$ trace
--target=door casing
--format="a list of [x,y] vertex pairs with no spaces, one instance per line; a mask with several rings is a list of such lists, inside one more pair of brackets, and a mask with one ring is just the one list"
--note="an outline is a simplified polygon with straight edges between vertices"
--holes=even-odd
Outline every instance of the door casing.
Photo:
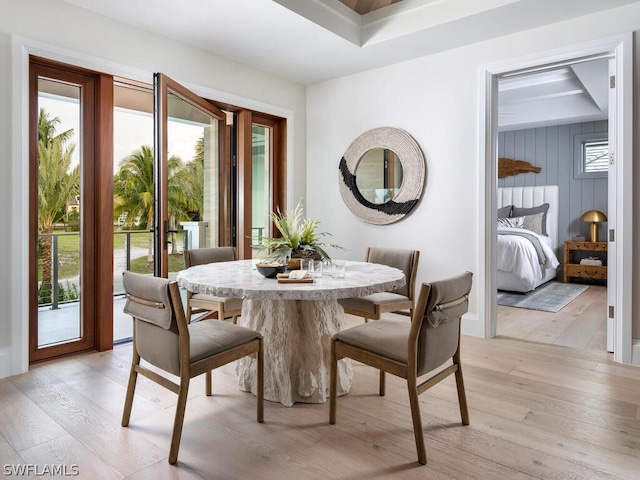
[[529,56],[525,59],[509,60],[498,64],[481,66],[479,70],[480,91],[479,180],[479,252],[478,273],[481,280],[478,284],[478,307],[479,317],[474,325],[471,321],[465,321],[465,331],[488,338],[496,336],[497,305],[496,300],[496,262],[497,182],[498,92],[497,85],[499,76],[524,69],[561,62],[569,62],[583,57],[602,54],[613,54],[616,60],[616,74],[615,117],[608,120],[616,125],[615,151],[616,167],[615,179],[608,184],[615,185],[616,211],[615,215],[616,267],[615,315],[614,360],[623,363],[632,363],[632,231],[633,224],[632,207],[633,142],[632,111],[633,80],[632,63],[633,35],[628,33],[591,42]]

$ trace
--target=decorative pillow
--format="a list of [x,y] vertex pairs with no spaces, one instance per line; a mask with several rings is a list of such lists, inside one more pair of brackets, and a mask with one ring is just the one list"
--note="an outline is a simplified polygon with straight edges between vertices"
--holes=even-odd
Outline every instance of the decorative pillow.
[[547,214],[549,207],[549,203],[545,203],[536,207],[526,208],[513,206],[511,214],[512,218],[513,217],[532,215],[539,213],[543,213],[542,223],[542,227],[541,231],[543,236],[548,236],[546,227],[547,223]]
[[511,216],[511,212],[513,207],[513,205],[508,205],[497,209],[497,217],[500,218],[507,218]]
[[498,218],[498,226],[503,227],[520,228],[524,228],[524,217],[511,217],[509,218]]
[[543,222],[544,214],[543,212],[532,215],[527,215],[523,217],[515,217],[518,218],[524,218],[523,224],[523,228],[532,231],[537,234],[543,235]]

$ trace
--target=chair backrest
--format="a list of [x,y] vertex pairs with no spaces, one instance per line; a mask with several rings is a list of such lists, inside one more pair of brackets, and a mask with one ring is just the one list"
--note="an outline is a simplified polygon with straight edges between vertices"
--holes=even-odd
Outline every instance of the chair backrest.
[[420,293],[414,313],[409,339],[409,357],[414,356],[416,362],[418,375],[424,374],[438,367],[453,357],[459,346],[459,339],[461,318],[468,310],[468,299],[472,284],[472,272],[465,273],[443,280],[423,284]]
[[[175,283],[166,279],[124,271],[123,276],[123,284],[127,297],[127,301],[124,307],[124,312],[132,316],[134,320],[134,337],[135,347],[139,355],[146,361],[166,371],[176,375],[180,374],[181,333],[188,337],[188,332],[182,311],[182,303],[178,295],[177,301],[170,292],[170,284]],[[179,321],[184,322],[184,328],[180,328]]]
[[369,247],[366,252],[365,261],[372,263],[376,263],[385,265],[396,268],[402,271],[405,275],[406,282],[404,286],[392,291],[393,292],[407,297],[413,299],[415,287],[415,281],[419,259],[419,251],[415,250]]
[[236,260],[236,252],[235,247],[228,246],[226,247],[213,247],[197,249],[187,250],[184,252],[185,264],[186,268],[197,265]]

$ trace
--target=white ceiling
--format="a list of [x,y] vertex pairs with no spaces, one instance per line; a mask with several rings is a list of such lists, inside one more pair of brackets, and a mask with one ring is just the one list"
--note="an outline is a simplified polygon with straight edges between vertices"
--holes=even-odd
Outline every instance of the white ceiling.
[[608,97],[609,89],[608,60],[604,58],[565,66],[555,69],[499,80],[499,130],[510,130],[545,126],[603,120],[608,119]]
[[[361,16],[336,0],[62,0],[78,6],[293,81],[307,85],[419,57],[577,16],[640,1],[633,0],[404,0]],[[575,90],[575,81],[566,79],[561,82]],[[585,86],[590,82],[586,80],[575,69],[578,80]],[[516,91],[511,89],[512,98]]]

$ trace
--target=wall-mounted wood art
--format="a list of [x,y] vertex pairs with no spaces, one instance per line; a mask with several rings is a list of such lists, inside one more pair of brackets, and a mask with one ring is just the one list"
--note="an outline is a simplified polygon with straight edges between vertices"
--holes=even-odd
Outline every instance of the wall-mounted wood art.
[[510,176],[514,176],[521,173],[526,173],[531,172],[538,173],[541,171],[541,167],[537,167],[528,162],[520,160],[516,160],[507,158],[498,158],[498,178],[504,178]]

